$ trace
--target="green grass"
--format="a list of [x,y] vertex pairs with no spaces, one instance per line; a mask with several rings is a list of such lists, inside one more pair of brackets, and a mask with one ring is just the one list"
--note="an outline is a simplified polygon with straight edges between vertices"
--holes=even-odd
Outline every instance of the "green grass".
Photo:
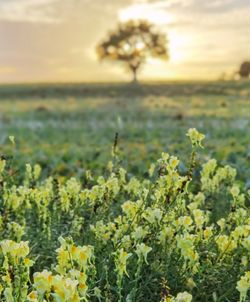
[[[249,194],[246,189],[250,189],[250,82],[223,82],[218,83],[195,83],[145,84],[138,86],[97,84],[73,85],[6,85],[0,87],[0,154],[6,161],[0,161],[5,168],[0,174],[0,265],[0,285],[5,290],[13,285],[15,300],[24,288],[24,300],[26,294],[39,286],[32,277],[34,272],[49,268],[55,275],[56,250],[59,246],[58,236],[72,237],[63,248],[69,257],[65,264],[61,263],[61,277],[68,278],[70,269],[85,270],[78,258],[72,261],[73,245],[92,245],[94,249],[94,258],[87,271],[89,301],[97,301],[93,290],[97,285],[106,301],[160,301],[163,291],[174,296],[183,291],[191,292],[194,302],[217,300],[235,302],[245,293],[235,287],[249,269],[249,261],[243,265],[243,256],[248,260],[249,250]],[[15,248],[4,255],[5,239],[29,240],[31,259],[37,260],[30,271],[23,258],[15,259]],[[196,154],[185,134],[193,126],[206,135],[205,147]],[[116,259],[125,251],[131,254],[127,264],[128,276],[118,271],[123,261]],[[42,165],[42,179],[37,179],[30,166],[25,167],[26,163]],[[137,248],[145,244],[150,250],[147,261],[139,256]],[[119,134],[118,144],[119,156],[110,156],[116,133]],[[56,288],[50,284],[45,300],[52,301]],[[181,161],[176,170],[177,159],[161,155],[162,151],[178,156]],[[139,227],[146,232],[137,238],[134,233]],[[3,276],[14,273],[9,286]],[[10,134],[16,136],[16,143],[14,148],[9,138]],[[236,181],[234,169],[220,167],[228,164],[238,170]],[[152,174],[147,168],[159,159]],[[111,158],[115,167],[107,169],[107,163]],[[219,164],[215,169],[215,163],[208,158],[215,158]],[[0,301],[5,296],[0,290]],[[187,181],[192,178],[190,184],[186,187]],[[62,280],[60,290],[65,287]],[[91,170],[93,177],[85,170]],[[39,301],[44,299],[40,294]]]
[[146,172],[151,161],[157,159],[162,151],[178,155],[184,161],[181,167],[185,169],[185,156],[189,150],[189,144],[184,134],[188,128],[193,127],[206,134],[208,138],[202,157],[207,158],[214,157],[223,164],[229,163],[239,171],[239,178],[245,182],[249,181],[250,163],[250,82],[221,82],[219,83],[190,83],[146,84],[135,86],[116,84],[109,84],[7,85],[0,86],[0,135],[1,153],[10,154],[11,147],[7,136],[12,135],[16,136],[17,146],[14,156],[18,167],[28,162],[41,164],[44,169],[44,174],[77,175],[81,176],[85,170],[90,169],[97,173],[102,171],[110,157],[110,152],[115,134],[119,132],[119,144],[124,166],[134,173],[142,176]]

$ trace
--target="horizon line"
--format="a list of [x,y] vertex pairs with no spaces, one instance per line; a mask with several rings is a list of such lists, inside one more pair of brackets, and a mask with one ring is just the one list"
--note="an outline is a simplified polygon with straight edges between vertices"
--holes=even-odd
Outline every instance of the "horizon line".
[[[100,84],[105,85],[127,85],[133,83],[130,81],[30,81],[18,82],[20,81],[11,82],[7,81],[9,82],[0,82],[0,87],[3,86],[19,86],[40,85],[92,85],[96,85]],[[238,82],[242,80],[232,79],[213,79],[209,78],[207,79],[181,79],[159,80],[144,80],[138,81],[138,85],[143,84],[161,84],[182,83],[202,83],[223,82]]]

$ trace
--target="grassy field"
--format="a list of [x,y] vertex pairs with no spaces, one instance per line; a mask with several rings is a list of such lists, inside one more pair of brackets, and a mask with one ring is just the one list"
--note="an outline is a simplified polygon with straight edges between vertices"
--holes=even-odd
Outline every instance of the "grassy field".
[[7,302],[226,302],[249,301],[250,275],[250,82],[222,82],[218,83],[187,83],[128,85],[87,84],[83,85],[22,85],[0,86],[0,301]]
[[178,155],[183,162],[181,167],[185,168],[186,154],[189,148],[185,133],[188,128],[195,127],[207,136],[206,148],[202,154],[204,158],[214,157],[223,164],[229,163],[239,171],[239,178],[245,182],[249,181],[250,161],[250,84],[246,82],[222,82],[218,83],[188,83],[158,84],[146,84],[139,86],[122,85],[116,84],[111,85],[103,84],[30,85],[0,86],[0,135],[1,153],[6,154],[10,153],[9,135],[15,135],[17,143],[15,154],[16,164],[21,165],[27,163],[39,163],[43,168],[43,174],[76,175],[80,176],[84,170],[90,169],[95,172],[102,171],[110,157],[110,152],[116,131],[119,133],[119,144],[123,165],[138,175],[143,175],[148,168],[150,162],[157,159],[162,151]]

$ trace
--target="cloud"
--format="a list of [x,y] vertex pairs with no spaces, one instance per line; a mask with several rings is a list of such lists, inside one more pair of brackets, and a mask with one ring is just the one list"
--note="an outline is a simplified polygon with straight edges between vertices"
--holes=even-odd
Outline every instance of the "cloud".
[[47,23],[58,22],[58,18],[57,18],[54,10],[53,9],[52,4],[54,4],[59,0],[4,0],[0,0],[0,18],[1,20],[17,22],[30,22]]
[[208,1],[200,0],[134,0],[134,4],[122,9],[119,13],[121,19],[128,19],[130,15],[133,18],[142,16],[154,22],[162,25],[166,25],[170,28],[180,28],[187,29],[191,28],[195,31],[201,29],[205,31],[209,29],[213,30],[222,29],[226,31],[228,30],[232,30],[236,31],[242,29],[242,36],[246,30],[250,25],[250,21],[249,17],[250,11],[250,0],[212,0]]
[[241,7],[245,7],[250,6],[250,4],[249,0],[211,0],[207,1],[201,0],[133,0],[137,3],[141,3],[145,4],[146,3],[152,5],[152,7],[165,8],[182,11],[181,10],[185,9],[186,12],[201,12],[208,13],[215,12],[217,13],[221,11],[230,11]]
[[196,0],[134,0],[135,3],[139,3],[146,4],[144,3],[155,5],[153,6],[164,7],[169,7],[177,5],[180,6],[186,6],[184,7],[191,5]]
[[160,24],[158,25],[168,24],[172,22],[173,22],[173,20],[172,16],[168,14],[168,12],[164,9],[156,7],[152,7],[152,4],[148,3],[136,3],[132,5],[122,9],[118,11],[119,19],[119,20],[123,22],[132,19],[146,19],[153,23]]
[[216,8],[227,5],[231,5],[234,1],[235,0],[216,0],[212,1],[210,3],[206,3],[206,6],[209,7],[214,7]]

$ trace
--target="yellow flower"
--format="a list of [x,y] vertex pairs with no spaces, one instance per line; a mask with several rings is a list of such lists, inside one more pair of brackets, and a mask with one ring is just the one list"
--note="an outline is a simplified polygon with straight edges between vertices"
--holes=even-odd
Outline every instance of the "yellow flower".
[[250,271],[247,271],[244,276],[242,276],[240,280],[237,283],[237,289],[240,293],[240,302],[242,302],[246,300],[247,293],[250,287]]
[[20,243],[16,245],[16,249],[15,253],[17,257],[21,258],[25,258],[29,253],[29,249],[28,242],[25,242],[21,241]]
[[39,177],[41,173],[41,166],[37,164],[35,164],[33,172],[34,176],[34,178],[36,181]]
[[144,229],[142,228],[144,227],[139,226],[138,228],[137,226],[132,234],[132,236],[135,240],[139,240],[142,239],[147,235],[147,231]]
[[35,262],[29,259],[30,258],[25,258],[24,260],[24,264],[29,267],[33,265],[34,263]]
[[57,254],[57,259],[60,269],[63,270],[67,267],[69,262],[70,258],[69,252],[66,250],[61,246],[61,247],[56,250]]
[[159,208],[151,209],[153,208],[148,207],[145,212],[144,212],[142,216],[150,223],[153,224],[160,221],[162,217],[163,213],[162,212]]
[[88,288],[89,287],[85,284],[87,283],[79,283],[78,287],[79,293],[82,295],[80,296],[85,296],[87,292]]
[[71,265],[72,260],[76,261],[79,266],[80,266],[82,270],[84,268],[85,269],[88,263],[91,259],[93,252],[93,247],[91,246],[76,246],[72,244],[67,242],[64,238],[60,237],[59,239],[61,243],[61,247],[56,250],[57,254],[57,260],[58,262],[57,271],[62,274],[68,269],[72,266]]
[[239,227],[236,227],[234,231],[231,232],[231,234],[234,239],[235,240],[237,241],[239,239],[243,237],[244,237],[245,231],[244,233],[244,228],[241,226],[237,226]]
[[206,219],[204,215],[204,212],[203,211],[199,209],[195,209],[194,211],[193,209],[193,213],[192,211],[194,218],[195,222],[198,228],[201,228],[204,223],[205,223]]
[[86,283],[87,279],[87,275],[83,272],[79,271],[75,269],[71,269],[69,272],[69,274],[70,278],[78,281],[78,289],[79,293],[82,297],[87,295],[86,294],[88,289],[88,287]]
[[189,216],[182,216],[178,218],[178,225],[180,225],[186,228],[190,226],[191,224],[192,226],[193,221],[191,217]]
[[230,252],[236,248],[237,247],[237,243],[233,240],[231,239],[226,235],[220,235],[216,240],[216,242],[221,253],[222,252],[226,252],[226,253]]
[[6,275],[2,277],[2,280],[6,282],[7,284],[11,284],[12,281],[9,273],[6,274]]
[[33,302],[37,302],[38,300],[38,293],[36,291],[32,291],[27,297],[27,300]]
[[246,237],[242,243],[243,246],[249,251],[250,251],[250,236],[247,237],[247,239]]
[[152,249],[152,248],[148,246],[143,243],[139,244],[137,244],[135,253],[136,253],[139,258],[139,259],[144,258],[145,262],[148,264],[147,260],[147,256],[148,254]]
[[180,293],[179,292],[174,300],[176,302],[191,302],[192,300],[192,295],[185,291],[186,292]]
[[175,232],[173,228],[169,227],[164,227],[166,228],[163,228],[158,236],[158,239],[162,245],[165,245],[166,241],[172,239],[174,235],[174,231]]
[[53,278],[52,273],[46,270],[41,271],[43,272],[38,272],[34,274],[34,286],[38,292],[38,293],[42,295],[46,292],[50,292],[50,291],[52,284]]
[[15,145],[15,137],[13,136],[9,136],[9,139],[12,144]]
[[248,257],[247,256],[243,256],[241,259],[241,263],[245,268],[248,264]]
[[52,282],[54,293],[50,295],[55,297],[57,302],[76,302],[80,301],[80,299],[77,293],[77,288],[78,282],[77,280],[73,280],[69,278],[65,278],[61,275],[57,275],[53,277]]
[[7,255],[9,252],[10,254],[13,249],[15,242],[10,240],[2,240],[0,244],[3,255]]
[[4,291],[4,295],[6,302],[15,302],[12,291],[12,288],[6,288]]
[[194,246],[194,241],[195,237],[189,234],[185,234],[187,235],[178,236],[177,239],[177,246],[181,251],[181,253],[184,259],[187,260],[188,260],[193,264],[198,261],[199,257],[198,253],[195,251]]
[[116,260],[115,258],[115,262],[116,268],[117,270],[119,275],[123,275],[124,272],[127,276],[128,274],[126,270],[126,264],[129,257],[133,255],[131,253],[127,253],[123,248],[119,250],[115,253]]
[[123,212],[130,218],[133,218],[135,216],[137,209],[137,204],[133,202],[129,201],[125,201],[127,202],[123,203],[122,208]]
[[177,157],[171,156],[170,161],[169,159],[169,164],[172,169],[174,169],[178,166],[179,162],[178,158]]
[[240,190],[238,186],[234,185],[230,190],[230,192],[234,198],[238,196],[240,192]]
[[212,237],[213,233],[213,227],[206,227],[206,228],[203,232],[204,238],[207,240]]
[[14,258],[16,257],[19,258],[25,258],[29,253],[29,249],[28,242],[24,242],[22,241],[19,243],[17,243],[11,240],[3,240],[5,241],[1,241],[0,244],[2,251],[3,255],[9,255]]
[[201,133],[200,133],[194,128],[190,128],[187,133],[186,135],[189,137],[193,146],[201,146],[199,147],[203,148],[202,143],[202,141],[205,137],[205,135]]
[[226,223],[225,219],[223,218],[222,218],[218,221],[217,222],[217,223],[220,227],[222,232],[224,230]]

